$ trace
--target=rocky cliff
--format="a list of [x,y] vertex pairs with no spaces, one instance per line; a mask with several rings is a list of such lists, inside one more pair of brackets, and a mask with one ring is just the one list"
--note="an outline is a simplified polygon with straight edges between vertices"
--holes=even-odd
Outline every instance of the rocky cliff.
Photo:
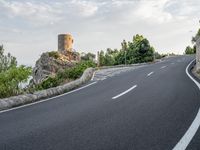
[[[53,76],[58,72],[68,68],[73,67],[76,63],[78,61],[74,60],[73,61],[69,60],[69,57],[59,52],[45,52],[47,53],[43,53],[39,59],[37,61],[35,66],[33,70],[33,82],[34,84],[38,84],[45,80],[46,79],[50,76]],[[74,53],[73,54],[73,55],[78,57],[78,54]]]

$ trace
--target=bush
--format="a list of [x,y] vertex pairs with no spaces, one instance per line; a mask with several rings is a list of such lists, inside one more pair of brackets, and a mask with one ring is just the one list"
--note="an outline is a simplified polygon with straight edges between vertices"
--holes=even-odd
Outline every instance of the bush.
[[58,71],[57,78],[62,79],[76,79],[78,78],[83,74],[84,70],[85,70],[90,67],[94,67],[92,68],[96,67],[96,64],[92,61],[82,61],[82,62],[75,64],[77,65],[71,68],[69,68],[63,71],[59,72]]
[[54,77],[50,77],[46,80],[44,81],[40,84],[35,87],[36,90],[39,90],[46,89],[58,86],[64,82],[64,81],[69,80],[74,80],[80,77],[81,77],[81,76],[86,69],[92,67],[96,67],[96,64],[92,61],[82,61],[84,62],[77,63],[75,67],[69,68],[63,71],[58,72],[56,76]]
[[104,66],[126,64],[141,63],[145,62],[149,62],[153,61],[154,57],[154,52],[155,52],[154,48],[150,45],[150,43],[146,38],[141,35],[140,35],[136,34],[138,35],[133,36],[133,40],[128,42],[127,43],[124,39],[123,42],[121,44],[121,50],[118,51],[118,50],[107,49],[105,55],[103,51],[100,52],[99,56],[99,60],[100,66]]
[[86,61],[92,60],[91,61],[95,60],[95,56],[96,58],[95,54],[88,52],[90,53],[82,53],[81,60]]
[[52,58],[58,59],[59,57],[59,53],[55,51],[51,51],[53,52],[48,52],[49,56],[50,57],[54,57]]
[[187,46],[185,50],[185,54],[195,54],[196,52],[196,48],[193,48],[189,46]]
[[19,86],[20,83],[24,83],[27,82],[28,78],[31,74],[31,72],[32,72],[30,67],[21,66],[19,67],[13,67],[4,72],[1,72],[0,75],[0,98],[3,98],[17,95],[22,93],[23,91]]
[[58,80],[58,78],[49,77],[46,81],[45,79],[45,82],[42,82],[41,87],[44,89],[48,89],[49,88],[58,86],[60,84],[60,80]]

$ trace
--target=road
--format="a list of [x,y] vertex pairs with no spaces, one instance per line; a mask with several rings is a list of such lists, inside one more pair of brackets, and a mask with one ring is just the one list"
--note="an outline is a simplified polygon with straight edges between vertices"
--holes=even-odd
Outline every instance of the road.
[[[108,76],[102,80],[92,81],[87,86],[75,91],[47,101],[24,107],[6,112],[0,113],[0,149],[3,150],[92,150],[173,150],[179,150],[175,147],[188,130],[198,113],[200,106],[200,92],[198,88],[185,72],[187,66],[194,58],[190,56],[179,56],[165,59],[163,62],[147,65],[116,74],[112,76]],[[194,137],[186,145],[188,150],[200,150],[200,128]]]

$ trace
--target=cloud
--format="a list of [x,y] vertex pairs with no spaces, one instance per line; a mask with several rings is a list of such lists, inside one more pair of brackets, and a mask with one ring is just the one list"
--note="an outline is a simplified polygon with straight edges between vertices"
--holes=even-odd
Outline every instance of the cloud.
[[165,7],[165,10],[169,12],[174,15],[182,17],[188,17],[186,18],[193,17],[199,17],[200,13],[199,8],[200,4],[199,6],[199,0],[189,0],[191,1],[185,0],[172,0],[174,1],[170,0],[172,1],[168,1]]
[[42,1],[12,1],[0,0],[0,7],[1,11],[4,15],[5,16],[12,18],[21,18],[25,21],[32,24],[33,25],[42,26],[51,25],[68,20],[75,18],[73,19],[84,17],[90,17],[95,15],[95,14],[98,10],[98,5],[101,3],[82,0],[78,0],[64,1],[61,0],[48,2]]
[[98,10],[98,5],[97,3],[83,0],[73,0],[69,3],[67,3],[73,7],[71,8],[75,10],[72,10],[78,12],[78,14],[84,17],[89,17],[95,15],[95,14]]
[[146,19],[148,23],[149,22],[153,22],[162,23],[170,21],[173,17],[170,13],[165,11],[164,8],[167,3],[170,0],[161,0],[157,1],[153,0],[145,1],[147,0],[143,0],[139,2],[136,8],[136,10],[134,10],[133,14],[143,19]]
[[2,11],[1,12],[5,15],[11,18],[14,18],[19,17],[28,21],[30,21],[34,24],[50,24],[50,23],[59,21],[61,19],[59,16],[60,13],[59,9],[56,9],[57,4],[53,6],[49,4],[47,4],[43,2],[35,3],[37,2],[29,2],[23,1],[25,2],[15,1],[0,1],[1,6],[0,7]]
[[[1,35],[0,44],[6,44],[9,51],[16,55],[21,62],[23,62],[25,57],[27,62],[31,60],[33,64],[35,60],[42,52],[49,50],[56,50],[57,46],[57,34],[69,32],[74,36],[75,40],[74,48],[78,50],[84,50],[94,52],[108,47],[115,48],[120,48],[120,42],[124,39],[131,40],[133,35],[139,33],[147,37],[152,44],[160,52],[166,52],[166,50],[176,49],[182,52],[186,44],[190,44],[190,39],[192,35],[189,31],[194,30],[195,31],[198,27],[198,21],[200,14],[199,8],[200,10],[199,0],[118,0],[50,0],[0,0],[0,33]],[[37,56],[32,56],[30,52],[34,51]]]

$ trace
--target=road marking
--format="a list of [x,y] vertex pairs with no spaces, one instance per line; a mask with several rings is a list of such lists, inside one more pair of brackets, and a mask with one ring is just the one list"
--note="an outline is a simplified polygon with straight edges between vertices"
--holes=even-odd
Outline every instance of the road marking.
[[56,98],[64,96],[78,91],[93,85],[97,83],[98,82],[93,82],[89,84],[74,90],[68,92],[57,96],[46,99],[39,101],[34,102],[29,104],[21,105],[23,106],[16,107],[6,110],[4,110],[0,111],[0,115],[2,113],[8,112],[14,110],[15,110],[29,106],[45,102],[51,100],[55,99]]
[[150,73],[146,75],[149,76],[153,74],[155,72],[150,72]]
[[95,70],[92,76],[91,81],[95,80],[94,79],[94,77],[96,73],[96,72]]
[[173,63],[175,62],[171,63],[173,65],[176,63]]
[[167,67],[168,66],[163,66],[159,69],[163,69]]
[[125,91],[114,97],[112,97],[112,99],[116,99],[124,95],[137,87],[137,85],[134,85],[134,86]]
[[[194,120],[184,135],[176,145],[173,149],[174,150],[185,150],[189,144],[196,133],[200,125],[200,108]],[[186,73],[191,80],[196,84],[200,91],[200,83],[199,83],[189,74],[188,69],[190,65],[191,65],[194,60],[190,62],[186,69]]]

